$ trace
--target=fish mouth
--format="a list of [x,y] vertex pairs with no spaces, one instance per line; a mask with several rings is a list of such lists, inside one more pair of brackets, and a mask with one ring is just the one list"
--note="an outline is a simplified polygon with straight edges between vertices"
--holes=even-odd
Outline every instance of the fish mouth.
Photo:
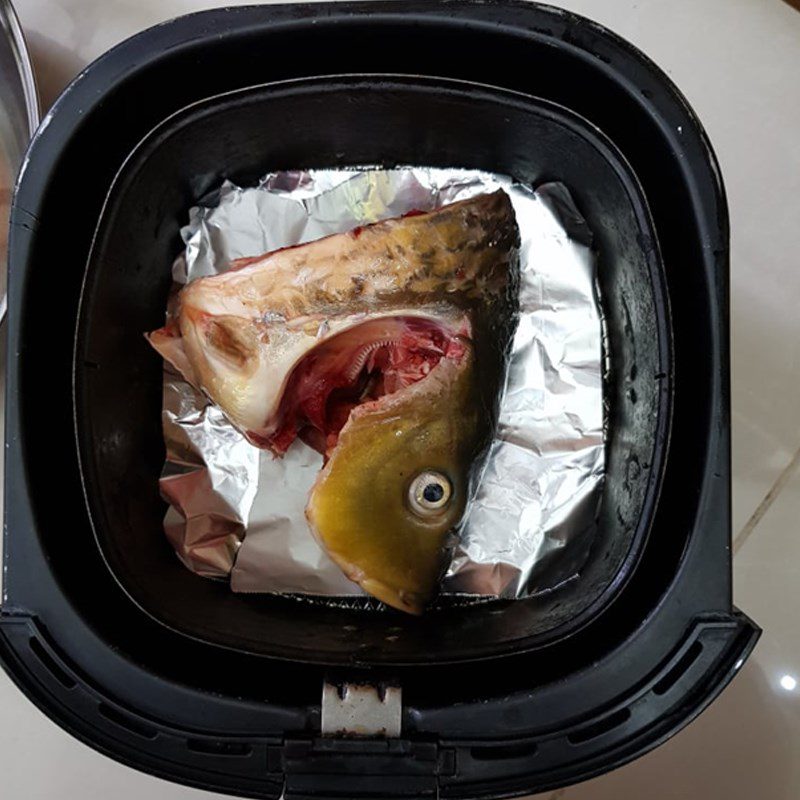
[[365,321],[327,339],[305,354],[293,368],[286,381],[277,412],[273,431],[266,436],[261,432],[248,431],[247,436],[254,444],[268,449],[279,456],[284,454],[297,437],[327,458],[336,446],[339,434],[355,409],[366,404],[376,405],[386,398],[426,379],[444,359],[461,361],[468,347],[470,326],[466,316],[446,320],[439,317],[419,315],[396,315]]

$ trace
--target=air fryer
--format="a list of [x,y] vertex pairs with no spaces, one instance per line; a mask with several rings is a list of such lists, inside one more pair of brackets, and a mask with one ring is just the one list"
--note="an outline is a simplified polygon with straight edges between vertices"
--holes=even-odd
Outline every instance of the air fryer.
[[[723,189],[714,157],[696,118],[668,79],[633,48],[594,24],[552,8],[519,3],[378,3],[252,7],[198,14],[146,31],[97,60],[63,95],[32,145],[14,200],[11,235],[6,488],[5,595],[0,623],[0,655],[12,678],[57,722],[103,752],[159,776],[252,797],[497,797],[534,792],[585,778],[634,758],[679,729],[723,689],[753,646],[759,630],[731,606],[727,290],[728,227]],[[610,362],[607,470],[598,536],[580,579],[543,597],[462,608],[444,604],[418,621],[387,612],[300,604],[289,598],[232,594],[227,586],[192,575],[179,564],[164,537],[157,481],[163,458],[159,419],[161,366],[140,335],[161,322],[180,227],[190,206],[225,177],[245,183],[272,169],[377,163],[473,167],[506,173],[531,184],[555,178],[568,184],[595,235]],[[399,735],[352,737],[323,724],[349,686],[366,685],[377,716],[399,714]]]

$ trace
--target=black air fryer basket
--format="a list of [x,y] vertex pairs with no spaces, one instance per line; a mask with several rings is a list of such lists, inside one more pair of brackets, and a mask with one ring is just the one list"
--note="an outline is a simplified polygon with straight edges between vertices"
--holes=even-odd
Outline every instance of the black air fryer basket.
[[[32,144],[14,199],[10,248],[5,568],[0,657],[13,679],[51,718],[98,750],[152,774],[231,794],[273,798],[497,797],[530,793],[585,779],[639,756],[683,727],[722,690],[751,651],[759,632],[731,603],[727,208],[716,161],[698,120],[664,74],[628,44],[591,22],[553,8],[518,2],[400,2],[249,7],[200,13],[143,32],[93,63],[60,97]],[[300,603],[285,597],[239,595],[185,570],[163,536],[158,479],[164,456],[160,425],[161,363],[141,335],[161,324],[169,283],[168,265],[180,249],[179,229],[191,205],[227,177],[245,185],[274,169],[405,163],[487,169],[533,184],[552,179],[566,182],[595,235],[607,328],[609,428],[599,534],[581,578],[541,597],[469,607],[442,607],[421,618]],[[358,694],[365,710],[351,713],[349,702]]]

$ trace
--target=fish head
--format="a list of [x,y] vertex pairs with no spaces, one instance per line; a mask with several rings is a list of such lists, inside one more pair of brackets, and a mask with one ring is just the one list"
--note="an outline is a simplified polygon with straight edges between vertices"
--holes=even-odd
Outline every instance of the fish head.
[[203,391],[253,444],[281,457],[298,437],[323,454],[326,460],[311,493],[305,514],[322,547],[354,582],[392,607],[419,614],[435,592],[451,542],[460,525],[495,426],[506,361],[516,323],[519,235],[510,199],[502,190],[449,204],[435,210],[382,221],[302,245],[235,262],[226,273],[197,279],[180,291],[165,327],[148,335],[149,341],[191,384]]
[[485,439],[489,421],[482,418],[476,400],[474,362],[471,346],[466,341],[458,357],[443,358],[425,379],[375,401],[359,405],[352,412],[310,494],[306,515],[313,532],[342,571],[371,595],[400,610],[419,615],[436,590],[450,544],[463,517],[472,486],[474,464]]

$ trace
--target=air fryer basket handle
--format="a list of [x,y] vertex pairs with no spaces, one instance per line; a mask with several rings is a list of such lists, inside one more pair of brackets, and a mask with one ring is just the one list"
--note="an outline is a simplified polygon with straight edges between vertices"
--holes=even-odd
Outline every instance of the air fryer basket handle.
[[333,738],[287,740],[282,747],[271,748],[268,754],[269,769],[285,776],[283,800],[307,800],[323,798],[350,800],[354,797],[381,799],[438,797],[440,778],[455,775],[455,751],[441,748],[434,742],[416,742],[400,739],[373,740]]
[[[487,718],[459,707],[443,710],[441,737],[425,736],[422,709],[406,709],[402,739],[372,739],[291,735],[281,738],[234,735],[198,736],[196,728],[184,730],[169,721],[121,704],[83,677],[80,669],[56,647],[35,619],[20,610],[0,615],[0,663],[12,678],[49,717],[88,744],[136,768],[176,778],[208,790],[246,793],[250,797],[291,800],[391,800],[395,798],[470,797],[489,784],[496,796],[546,790],[585,779],[625,763],[658,745],[697,716],[733,678],[757,641],[760,630],[742,613],[705,615],[695,619],[676,648],[644,681],[630,688],[613,707],[599,708],[591,718],[583,717],[570,726],[541,731],[541,718],[533,704],[527,707],[524,736],[511,730],[503,703],[490,709]],[[464,738],[465,712],[488,734],[478,742]],[[592,674],[593,680],[606,680],[603,674]]]
[[[270,777],[284,776],[284,800],[350,800],[355,797],[377,800],[412,797],[461,797],[478,795],[480,786],[492,786],[496,796],[518,793],[520,785],[539,792],[589,778],[624,764],[661,743],[694,719],[734,677],[757,641],[760,631],[747,617],[736,611],[732,614],[709,614],[695,619],[676,648],[644,682],[620,698],[615,706],[598,709],[595,715],[558,730],[521,737],[509,732],[500,707],[494,719],[486,718],[481,724],[491,736],[479,743],[458,738],[419,742],[415,732],[404,730],[405,739],[290,738],[267,752]],[[452,708],[454,726],[463,726],[464,708]],[[536,720],[532,718],[530,728],[536,731]],[[437,720],[448,728],[448,719]]]

